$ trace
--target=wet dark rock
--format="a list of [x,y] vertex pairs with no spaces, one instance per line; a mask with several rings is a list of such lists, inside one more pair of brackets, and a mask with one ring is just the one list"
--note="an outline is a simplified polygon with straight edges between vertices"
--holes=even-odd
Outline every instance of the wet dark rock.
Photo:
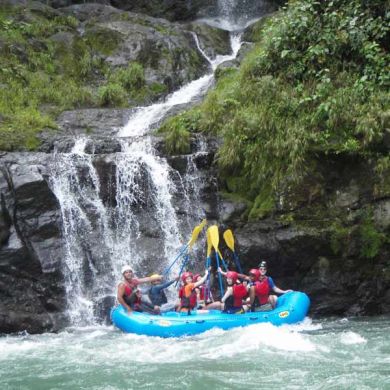
[[101,319],[102,323],[109,325],[111,324],[110,313],[115,304],[116,298],[115,296],[108,296],[101,298],[96,301],[94,307],[94,314],[96,317]]
[[220,219],[222,223],[227,223],[225,222],[236,220],[234,219],[240,218],[247,208],[247,204],[240,202],[233,202],[226,200],[221,199],[219,203],[219,209]]
[[43,132],[40,136],[42,143],[40,147],[40,151],[48,153],[55,149],[60,152],[69,152],[75,144],[75,138],[82,137],[92,137],[86,148],[86,152],[99,154],[106,153],[113,153],[121,150],[120,141],[112,137],[127,123],[132,111],[131,109],[80,109],[82,110],[65,111],[57,118],[58,130],[55,132],[51,131]]
[[201,49],[203,50],[210,59],[214,59],[218,55],[227,55],[231,53],[230,35],[228,31],[219,29],[208,25],[204,23],[198,21],[192,23],[187,26],[188,30],[192,31],[196,33],[198,37]]
[[116,207],[116,189],[117,191],[116,182],[116,165],[110,156],[99,156],[94,160],[93,164],[96,169],[99,176],[100,186],[100,197],[102,200],[105,207]]
[[58,330],[66,324],[66,319],[63,313],[65,305],[64,291],[61,274],[59,270],[59,264],[63,255],[59,207],[56,199],[48,186],[45,176],[48,163],[46,155],[40,154],[16,153],[7,154],[0,159],[0,187],[2,203],[0,222],[1,243],[0,252],[0,312],[3,313],[0,319],[0,332],[14,332],[26,330],[31,333]]
[[170,20],[189,20],[195,18],[201,7],[206,6],[210,3],[210,1],[202,0],[144,0],[130,1],[132,2],[121,0],[111,0],[111,3],[115,6],[119,8],[135,12],[141,12],[156,17],[163,17]]

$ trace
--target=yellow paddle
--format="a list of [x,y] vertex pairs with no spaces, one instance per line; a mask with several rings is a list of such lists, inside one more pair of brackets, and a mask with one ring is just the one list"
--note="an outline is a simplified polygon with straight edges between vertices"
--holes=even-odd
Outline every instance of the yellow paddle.
[[[183,256],[188,256],[188,251],[193,245],[197,239],[201,231],[204,227],[207,222],[204,218],[201,223],[194,228],[190,239],[188,243],[182,247],[179,253],[172,263],[170,265],[163,273],[163,275],[164,275],[168,274],[171,269],[178,259]],[[185,263],[184,263],[181,268],[180,273],[181,274],[184,267]]]
[[[208,233],[212,246],[214,247],[217,265],[218,268],[220,268],[219,259],[219,253],[220,253],[218,248],[219,240],[219,233],[218,226],[214,225],[210,227],[209,226]],[[218,271],[219,284],[221,293],[221,297],[224,293],[222,281],[222,277],[220,273]],[[222,255],[221,258],[222,260]]]
[[224,239],[227,246],[234,252],[235,252],[234,245],[234,239],[232,231],[229,229],[223,233],[223,235]]
[[234,260],[237,268],[242,275],[242,272],[243,274],[242,269],[238,256],[235,251],[234,244],[234,239],[232,231],[229,229],[224,232],[223,236],[226,244],[233,253]]
[[207,222],[205,218],[201,223],[194,228],[192,234],[190,241],[188,243],[189,248],[191,249],[191,248],[197,239],[200,233],[206,224]]
[[210,235],[210,231],[208,228],[206,233],[207,241],[207,258],[209,258],[211,253],[212,248],[212,244]]

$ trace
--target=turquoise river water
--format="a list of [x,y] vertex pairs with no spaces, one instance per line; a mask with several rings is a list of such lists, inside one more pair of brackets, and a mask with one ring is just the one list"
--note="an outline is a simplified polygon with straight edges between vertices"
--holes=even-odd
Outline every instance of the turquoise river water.
[[0,389],[52,390],[57,389],[209,389],[247,389],[251,388],[272,389],[390,389],[390,317],[358,319],[331,319],[316,321],[307,319],[300,325],[276,327],[269,324],[261,324],[225,331],[215,329],[198,336],[178,339],[165,339],[125,334],[110,326],[103,326],[69,329],[57,334],[5,336],[0,338]]

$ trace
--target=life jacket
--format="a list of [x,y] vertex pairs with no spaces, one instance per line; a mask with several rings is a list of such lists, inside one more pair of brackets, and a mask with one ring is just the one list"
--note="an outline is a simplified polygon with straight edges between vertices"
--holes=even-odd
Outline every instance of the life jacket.
[[167,303],[168,301],[165,292],[162,290],[160,290],[158,294],[152,294],[152,288],[150,288],[148,292],[148,296],[150,300],[153,305],[160,306]]
[[[138,295],[134,294],[133,296],[134,289],[134,286],[130,286],[126,283],[124,283],[125,285],[124,300],[125,298],[126,303],[130,304],[131,306],[135,305],[139,305],[141,303],[141,299]],[[130,299],[131,297],[131,301]]]
[[200,292],[200,300],[205,300],[206,286],[204,285],[199,286],[198,288]]
[[268,301],[269,296],[270,288],[268,277],[265,277],[264,279],[260,281],[256,281],[255,286],[255,296],[256,298],[255,305],[263,305],[267,303]]
[[186,286],[182,286],[179,291],[179,295],[181,308],[184,308],[193,309],[196,307],[197,303],[197,298],[195,289],[192,290],[190,296],[188,297],[185,296],[185,292],[184,287]]
[[247,291],[246,287],[242,284],[234,284],[233,287],[233,295],[232,295],[226,299],[225,304],[225,310],[228,310],[233,307],[236,308],[241,308],[243,304],[243,298],[247,295]]

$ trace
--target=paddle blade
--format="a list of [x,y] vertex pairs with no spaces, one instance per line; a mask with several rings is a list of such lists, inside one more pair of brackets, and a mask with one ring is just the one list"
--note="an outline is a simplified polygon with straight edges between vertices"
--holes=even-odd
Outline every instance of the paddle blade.
[[205,218],[201,223],[194,228],[192,234],[191,238],[188,244],[189,246],[189,248],[191,248],[197,239],[200,233],[206,224],[207,222]]
[[210,232],[208,228],[206,233],[207,239],[207,258],[209,258],[211,253],[212,248],[212,244],[210,234]]
[[232,231],[229,229],[224,232],[223,236],[227,246],[234,252],[234,239]]
[[211,242],[216,252],[218,251],[219,239],[219,234],[218,227],[217,225],[213,225],[207,230],[209,230]]

